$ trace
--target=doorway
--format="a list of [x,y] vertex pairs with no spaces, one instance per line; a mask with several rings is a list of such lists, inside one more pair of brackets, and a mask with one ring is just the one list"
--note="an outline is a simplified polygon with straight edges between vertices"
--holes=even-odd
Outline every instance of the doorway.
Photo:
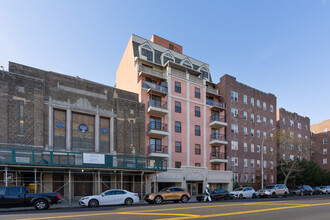
[[199,182],[187,182],[187,189],[191,195],[191,199],[195,200],[197,195],[203,193],[203,182],[201,181]]

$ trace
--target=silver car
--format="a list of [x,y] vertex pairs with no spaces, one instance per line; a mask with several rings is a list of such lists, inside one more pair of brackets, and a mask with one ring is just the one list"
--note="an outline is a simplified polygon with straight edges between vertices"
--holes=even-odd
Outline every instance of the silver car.
[[275,184],[273,185],[269,185],[267,186],[263,189],[259,190],[259,197],[271,197],[276,198],[277,196],[281,196],[285,197],[289,195],[289,191],[285,184]]

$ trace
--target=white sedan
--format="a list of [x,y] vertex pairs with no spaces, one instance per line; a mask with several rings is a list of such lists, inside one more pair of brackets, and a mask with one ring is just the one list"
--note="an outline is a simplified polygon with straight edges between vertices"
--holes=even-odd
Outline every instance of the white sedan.
[[94,207],[98,206],[109,205],[121,205],[119,204],[131,205],[140,201],[139,200],[138,194],[134,193],[124,190],[109,190],[104,192],[99,195],[95,195],[84,197],[79,200],[79,205],[84,206]]
[[235,191],[230,192],[230,195],[235,198],[241,199],[246,198],[257,198],[257,192],[251,187],[241,187],[234,190]]

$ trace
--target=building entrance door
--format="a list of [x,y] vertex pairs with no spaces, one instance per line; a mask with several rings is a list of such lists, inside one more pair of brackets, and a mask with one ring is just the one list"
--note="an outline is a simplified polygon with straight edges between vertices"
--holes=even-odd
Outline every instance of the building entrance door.
[[203,182],[187,182],[187,189],[190,193],[191,195],[191,199],[194,200],[195,200],[197,195],[203,193]]

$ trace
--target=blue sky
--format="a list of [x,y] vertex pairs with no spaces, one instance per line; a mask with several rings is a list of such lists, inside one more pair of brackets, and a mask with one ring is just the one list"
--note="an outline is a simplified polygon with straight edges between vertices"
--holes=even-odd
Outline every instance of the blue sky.
[[277,95],[278,106],[310,118],[312,123],[317,123],[330,118],[330,0],[257,0],[171,1],[145,1],[127,0],[109,1],[93,0],[89,1],[77,0],[29,0],[0,0],[0,66],[8,67],[8,61],[11,61],[43,69],[80,77],[112,86],[114,86],[116,70],[132,33],[148,39],[155,34],[182,45],[184,53],[209,64],[213,80],[217,82],[222,75],[227,74],[235,76],[238,81],[263,91]]

